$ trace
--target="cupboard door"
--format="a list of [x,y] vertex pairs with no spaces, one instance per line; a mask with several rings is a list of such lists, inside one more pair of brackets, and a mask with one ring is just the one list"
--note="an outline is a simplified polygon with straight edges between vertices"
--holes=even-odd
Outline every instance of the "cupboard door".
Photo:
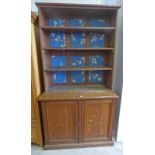
[[43,116],[44,127],[45,139],[45,143],[48,144],[59,144],[72,143],[76,143],[78,140],[78,133],[77,126],[78,116],[77,111],[78,109],[77,104],[79,104],[75,101],[51,101],[47,102],[43,102],[42,104]]
[[83,115],[84,123],[84,134],[83,132],[84,138],[84,142],[91,142],[107,140],[111,140],[111,135],[112,121],[113,115],[112,115],[114,107],[113,108],[113,103],[112,99],[98,99],[96,100],[86,100],[84,104],[84,117]]

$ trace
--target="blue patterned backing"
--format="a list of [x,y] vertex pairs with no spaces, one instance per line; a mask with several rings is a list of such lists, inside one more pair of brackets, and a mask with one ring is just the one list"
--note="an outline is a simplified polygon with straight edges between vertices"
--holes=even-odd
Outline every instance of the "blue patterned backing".
[[86,66],[85,65],[85,57],[83,56],[73,56],[69,57],[71,58],[71,66],[82,67]]
[[66,67],[66,56],[51,56],[51,67]]
[[66,47],[66,37],[64,32],[51,32],[50,35],[50,47],[55,48],[62,48]]
[[81,83],[85,82],[85,72],[83,71],[72,71],[71,74],[71,82],[74,83]]
[[90,34],[90,47],[93,48],[100,48],[104,47],[104,34],[100,33],[92,32]]
[[99,66],[97,67],[102,66],[104,65],[104,59],[102,55],[97,55],[93,56],[89,56],[89,63],[90,61],[89,65],[92,67],[96,67]]
[[101,71],[89,71],[89,81],[92,82],[99,83],[97,82],[102,82],[103,80],[102,79],[103,75],[102,77],[103,72]]
[[78,32],[76,33],[71,32],[70,35],[70,47],[73,48],[85,48],[85,33]]
[[76,19],[70,19],[70,26],[73,27],[85,27],[86,25],[86,20],[84,19],[80,19],[74,18]]
[[66,83],[67,81],[67,77],[66,72],[60,71],[62,72],[57,71],[55,72],[53,72],[53,83],[59,83],[57,84],[61,83],[59,84],[63,83]]
[[105,25],[105,21],[102,19],[91,19],[90,22],[90,26],[93,27],[104,27]]
[[49,27],[50,26],[55,26],[53,27],[60,26],[64,27],[65,25],[65,19],[49,19],[48,22]]

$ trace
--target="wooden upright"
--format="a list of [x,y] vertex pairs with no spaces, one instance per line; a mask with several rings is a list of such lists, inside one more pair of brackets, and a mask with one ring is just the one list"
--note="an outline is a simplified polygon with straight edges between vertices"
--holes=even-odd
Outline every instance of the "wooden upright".
[[36,35],[38,24],[38,18],[32,11],[31,14],[31,142],[40,145],[42,145],[42,138],[41,127],[40,116],[38,102],[38,97],[41,93],[43,88],[42,89],[41,76],[41,71],[39,67],[39,62],[40,64],[39,57],[39,52],[37,44],[37,35]]

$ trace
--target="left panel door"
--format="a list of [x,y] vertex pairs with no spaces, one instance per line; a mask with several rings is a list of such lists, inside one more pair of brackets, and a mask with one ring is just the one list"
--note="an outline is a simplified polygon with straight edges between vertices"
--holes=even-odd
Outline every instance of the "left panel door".
[[77,143],[78,141],[78,125],[77,127],[78,121],[78,102],[76,101],[48,101],[46,102],[42,102],[43,121],[44,127],[45,145],[49,145],[48,144],[52,145],[59,144],[66,144]]

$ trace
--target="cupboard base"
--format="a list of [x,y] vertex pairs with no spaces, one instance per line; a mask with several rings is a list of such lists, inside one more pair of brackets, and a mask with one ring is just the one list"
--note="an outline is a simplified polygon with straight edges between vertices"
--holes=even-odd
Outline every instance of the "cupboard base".
[[107,141],[103,142],[98,142],[88,143],[84,143],[70,144],[64,144],[50,145],[44,145],[44,149],[46,150],[51,149],[67,149],[76,148],[93,147],[109,146],[111,146],[115,143],[112,141]]
[[104,146],[108,146],[113,145],[112,137],[112,133],[114,118],[116,102],[117,95],[112,91],[108,90],[104,90],[101,92],[85,92],[80,94],[77,92],[46,92],[40,96],[42,114],[43,118],[44,138],[44,149],[53,149],[70,148],[89,147]]

